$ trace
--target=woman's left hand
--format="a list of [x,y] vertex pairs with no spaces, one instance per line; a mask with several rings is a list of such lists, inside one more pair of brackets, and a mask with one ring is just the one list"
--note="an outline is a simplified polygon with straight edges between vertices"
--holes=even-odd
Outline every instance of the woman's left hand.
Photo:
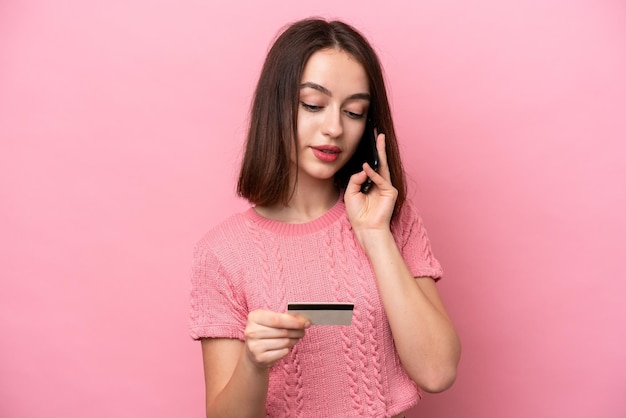
[[[363,233],[388,231],[398,192],[391,182],[390,173],[385,150],[385,134],[378,134],[376,142],[379,156],[379,168],[377,173],[367,163],[363,164],[363,171],[352,175],[345,191],[344,198],[347,215],[359,241],[363,244],[361,237]],[[372,186],[367,194],[361,193],[360,188],[368,176],[373,182]]]

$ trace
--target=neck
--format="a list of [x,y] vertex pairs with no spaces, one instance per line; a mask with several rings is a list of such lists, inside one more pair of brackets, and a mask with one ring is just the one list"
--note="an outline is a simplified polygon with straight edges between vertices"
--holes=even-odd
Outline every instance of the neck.
[[311,221],[323,215],[336,204],[339,197],[339,192],[335,187],[332,181],[321,184],[317,183],[314,187],[308,187],[302,183],[297,184],[295,189],[287,205],[279,204],[268,206],[258,206],[254,208],[259,214],[267,218],[288,223],[303,223]]

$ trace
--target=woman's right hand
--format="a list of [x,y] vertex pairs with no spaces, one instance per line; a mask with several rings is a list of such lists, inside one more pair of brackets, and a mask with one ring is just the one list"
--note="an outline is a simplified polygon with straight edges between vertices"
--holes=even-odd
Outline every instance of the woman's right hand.
[[260,368],[268,368],[281,359],[289,354],[291,349],[305,334],[305,329],[310,326],[310,321],[303,317],[261,309],[250,312],[247,319],[247,324],[244,332],[245,338],[245,348],[247,356],[254,365]]

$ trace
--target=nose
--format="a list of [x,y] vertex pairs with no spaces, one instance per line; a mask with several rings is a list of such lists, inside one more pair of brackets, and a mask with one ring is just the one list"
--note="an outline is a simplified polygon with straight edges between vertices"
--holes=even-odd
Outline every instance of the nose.
[[334,138],[340,137],[343,132],[342,120],[340,111],[337,111],[329,109],[324,119],[322,129],[322,133],[327,136]]

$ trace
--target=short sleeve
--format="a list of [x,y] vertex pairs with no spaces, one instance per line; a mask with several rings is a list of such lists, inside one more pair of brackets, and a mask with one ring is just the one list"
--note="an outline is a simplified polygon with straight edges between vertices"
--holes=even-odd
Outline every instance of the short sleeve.
[[424,226],[421,218],[411,202],[407,201],[403,206],[396,223],[394,234],[401,251],[403,257],[409,269],[414,277],[430,277],[438,281],[443,275],[443,271],[440,264],[433,254],[427,232]]
[[191,288],[189,326],[190,334],[193,339],[208,338],[229,338],[244,339],[244,331],[247,318],[246,307],[227,273],[214,253],[202,241],[195,246],[191,278]]

